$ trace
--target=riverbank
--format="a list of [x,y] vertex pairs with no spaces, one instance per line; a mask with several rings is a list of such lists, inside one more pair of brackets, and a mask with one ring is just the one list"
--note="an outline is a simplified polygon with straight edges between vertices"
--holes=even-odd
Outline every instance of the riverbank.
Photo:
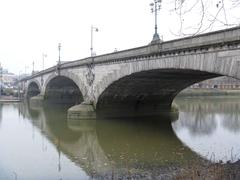
[[21,102],[21,101],[18,97],[10,96],[1,96],[0,98],[0,102]]
[[240,159],[238,162],[232,163],[228,162],[224,164],[220,162],[218,163],[213,163],[207,162],[209,163],[198,161],[200,162],[194,162],[190,164],[190,165],[180,170],[178,174],[173,178],[176,179],[180,180],[191,179],[211,179],[236,180],[240,179]]
[[189,161],[189,164],[182,166],[179,164],[171,164],[168,166],[161,166],[163,167],[149,165],[149,167],[138,167],[136,164],[136,167],[126,167],[121,169],[115,170],[111,172],[101,176],[95,175],[97,176],[92,175],[97,179],[104,179],[108,180],[115,179],[121,179],[125,180],[130,179],[144,179],[148,180],[152,179],[167,180],[195,180],[204,180],[202,179],[211,180],[240,180],[240,161],[233,163],[228,163],[224,164],[219,162],[220,163],[212,163],[206,160],[202,160],[194,161]]
[[240,96],[240,90],[232,90],[214,89],[216,88],[208,89],[199,89],[201,88],[195,89],[191,89],[189,88],[184,90],[178,94],[179,97],[194,96]]

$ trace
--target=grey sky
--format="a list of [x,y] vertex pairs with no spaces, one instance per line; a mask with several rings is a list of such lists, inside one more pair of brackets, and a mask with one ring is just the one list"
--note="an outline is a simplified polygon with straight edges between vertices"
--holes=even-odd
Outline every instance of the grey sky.
[[[28,73],[32,71],[32,62],[34,61],[36,70],[42,70],[42,53],[49,55],[45,59],[45,68],[55,65],[58,58],[58,43],[62,43],[62,61],[68,61],[88,57],[90,54],[90,30],[91,24],[99,28],[99,32],[94,32],[94,49],[98,55],[105,53],[113,52],[115,48],[118,50],[122,50],[148,44],[151,41],[154,30],[154,18],[149,6],[152,0],[120,0],[93,0],[89,1],[77,0],[1,0],[0,3],[0,61],[3,67],[16,74],[25,72],[25,68]],[[171,1],[165,1],[158,20],[159,30],[160,35],[162,35],[164,40],[178,38],[171,33],[171,31],[176,33],[179,28],[179,19],[173,11],[169,11],[173,7]],[[194,22],[199,13],[197,12],[191,16],[185,19]]]

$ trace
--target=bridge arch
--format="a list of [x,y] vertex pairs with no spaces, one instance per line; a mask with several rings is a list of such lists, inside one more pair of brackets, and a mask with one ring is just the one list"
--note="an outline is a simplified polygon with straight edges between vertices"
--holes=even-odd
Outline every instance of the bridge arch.
[[85,92],[84,86],[82,86],[82,84],[80,80],[72,73],[61,73],[61,75],[56,74],[54,73],[49,76],[45,82],[44,87],[44,99],[48,101],[49,102],[56,103],[79,104],[84,100],[84,96],[82,92]]
[[215,74],[201,71],[193,70],[161,69],[157,69],[155,70],[143,71],[126,76],[114,82],[108,87],[105,90],[100,96],[98,100],[97,106],[97,110],[108,109],[122,110],[124,112],[134,112],[146,113],[145,112],[150,113],[168,111],[171,107],[172,102],[175,97],[179,92],[193,84],[204,80],[220,76],[219,74]]
[[40,91],[40,86],[39,82],[35,80],[31,80],[27,85],[26,97],[29,98],[36,96],[39,94],[40,94],[41,90]]
[[46,88],[50,81],[55,78],[60,76],[65,77],[70,80],[75,84],[76,84],[80,91],[83,97],[83,99],[84,101],[87,97],[87,88],[84,83],[76,74],[71,72],[67,70],[63,71],[61,71],[61,74],[56,74],[58,73],[54,72],[50,75],[49,76],[44,83],[43,88],[43,93],[45,96],[46,92]]
[[[203,53],[183,55],[174,55],[170,57],[165,57],[154,55],[144,58],[140,61],[133,61],[123,65],[117,70],[112,72],[110,75],[103,77],[102,81],[96,85],[95,95],[97,100],[96,104],[97,110],[113,103],[117,105],[122,104],[128,104],[135,108],[139,106],[139,104],[148,104],[149,101],[155,107],[159,107],[157,102],[161,101],[166,108],[169,108],[174,98],[180,91],[193,84],[205,80],[220,76],[227,76],[240,79],[240,75],[239,71],[240,65],[237,59],[227,57],[226,55],[216,52],[210,53]],[[130,102],[126,100],[130,98]]]

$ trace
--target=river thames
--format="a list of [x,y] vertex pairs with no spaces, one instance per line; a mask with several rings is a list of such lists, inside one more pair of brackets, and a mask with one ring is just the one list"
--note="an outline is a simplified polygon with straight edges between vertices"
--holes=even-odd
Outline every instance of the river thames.
[[183,97],[176,98],[174,102],[177,104],[178,112],[156,116],[141,118],[126,118],[122,119],[98,118],[95,120],[75,120],[67,119],[67,112],[66,107],[58,106],[49,106],[39,107],[29,106],[28,103],[0,103],[0,179],[16,179],[20,180],[31,179],[37,179],[41,180],[52,179],[116,179],[131,176],[137,179],[151,179],[170,178],[169,174],[177,173],[178,169],[194,160],[200,160],[206,162],[237,162],[240,158],[240,96],[216,96],[214,97],[193,97],[189,98]]

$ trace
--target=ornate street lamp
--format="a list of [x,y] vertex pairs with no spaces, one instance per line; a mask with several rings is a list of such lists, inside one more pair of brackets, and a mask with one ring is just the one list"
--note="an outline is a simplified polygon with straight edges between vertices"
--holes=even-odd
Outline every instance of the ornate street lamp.
[[154,13],[155,17],[155,32],[153,36],[153,38],[151,42],[151,43],[155,43],[163,41],[159,38],[159,36],[157,30],[158,29],[157,24],[157,15],[159,10],[160,12],[162,0],[153,0],[155,1],[150,4],[151,8],[151,12]]
[[18,97],[19,101],[21,98],[20,85],[20,79],[22,71],[19,71],[18,78]]
[[24,72],[26,77],[27,71],[27,70],[29,67],[25,65],[25,71]]
[[61,47],[61,43],[59,43],[58,45],[59,57],[58,62],[59,66],[61,62],[61,55],[60,57]]
[[42,53],[42,70],[44,70],[44,65],[45,61],[44,63],[46,56],[47,58],[47,54]]
[[[42,53],[42,71],[44,71],[44,63],[45,59],[47,56],[47,54]],[[43,75],[41,75],[41,85],[43,85]]]
[[33,60],[32,67],[32,76],[34,73],[34,66],[35,64]]
[[91,53],[91,57],[95,56],[94,52],[93,51],[93,31],[99,32],[98,31],[100,30],[96,27],[91,26],[91,48],[90,46]]
[[2,95],[2,90],[3,76],[3,69],[1,63],[0,64],[0,98]]

